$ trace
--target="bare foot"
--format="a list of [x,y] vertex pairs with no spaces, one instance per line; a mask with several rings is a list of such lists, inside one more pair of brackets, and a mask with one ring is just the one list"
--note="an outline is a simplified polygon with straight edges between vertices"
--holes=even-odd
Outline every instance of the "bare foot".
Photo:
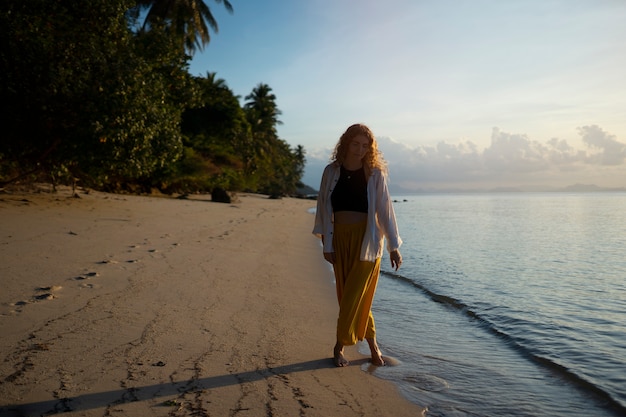
[[385,366],[386,364],[378,346],[375,338],[374,338],[369,339],[368,337],[367,341],[369,345],[371,352],[371,363],[376,366]]
[[343,346],[336,344],[334,348],[334,354],[333,361],[336,367],[344,367],[349,365],[349,362],[345,357],[343,353]]
[[384,360],[382,354],[381,356],[380,352],[376,352],[378,353],[372,353],[372,356],[371,363],[376,366],[386,366],[386,364]]

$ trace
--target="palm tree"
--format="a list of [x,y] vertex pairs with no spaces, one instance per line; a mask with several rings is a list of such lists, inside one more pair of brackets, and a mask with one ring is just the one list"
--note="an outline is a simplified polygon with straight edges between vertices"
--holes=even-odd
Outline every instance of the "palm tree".
[[[137,0],[136,12],[145,8],[149,9],[143,24],[143,29],[147,30],[153,27],[163,26],[175,36],[179,37],[185,49],[192,54],[198,49],[202,50],[210,41],[209,26],[216,34],[218,30],[218,25],[210,9],[203,0]],[[233,13],[233,8],[229,0],[214,0],[223,5],[229,13]]]
[[247,101],[244,106],[250,123],[254,132],[274,136],[276,135],[276,126],[283,123],[277,118],[282,113],[278,108],[276,104],[276,96],[272,93],[272,89],[266,84],[260,83],[254,88],[250,94],[245,97]]
[[209,89],[228,89],[227,83],[224,79],[220,78],[217,77],[217,73],[213,72],[207,71],[205,82],[205,83],[207,87],[208,85]]

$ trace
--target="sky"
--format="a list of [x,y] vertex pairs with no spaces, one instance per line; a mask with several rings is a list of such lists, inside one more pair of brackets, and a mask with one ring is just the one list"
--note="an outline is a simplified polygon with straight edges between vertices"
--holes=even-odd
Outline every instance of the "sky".
[[391,185],[399,190],[454,189],[488,189],[498,187],[560,187],[578,183],[626,188],[626,0],[391,0],[230,0],[235,12],[229,15],[221,3],[206,0],[220,26],[218,33],[212,33],[210,44],[191,59],[190,71],[194,76],[215,72],[242,101],[260,82],[271,86],[281,113],[278,135],[292,146],[303,145],[307,153],[307,164],[303,181],[317,189],[322,171],[340,135],[353,123],[365,123],[371,128],[388,163]]

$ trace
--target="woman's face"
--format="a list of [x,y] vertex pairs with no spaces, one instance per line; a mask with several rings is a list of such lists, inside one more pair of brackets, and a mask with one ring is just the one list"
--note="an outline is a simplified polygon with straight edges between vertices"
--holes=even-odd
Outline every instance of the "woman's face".
[[354,161],[361,161],[365,155],[369,150],[370,145],[369,140],[366,136],[362,135],[358,135],[351,139],[349,143],[347,152],[346,159]]

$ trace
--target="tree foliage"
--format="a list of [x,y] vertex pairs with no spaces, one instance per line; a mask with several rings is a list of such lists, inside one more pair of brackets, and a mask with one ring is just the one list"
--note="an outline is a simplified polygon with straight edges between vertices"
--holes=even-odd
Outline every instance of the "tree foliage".
[[302,173],[304,165],[304,149],[299,148],[300,153],[294,152],[287,142],[278,137],[276,127],[282,123],[278,118],[281,113],[277,106],[276,98],[268,84],[259,83],[246,98],[244,107],[247,119],[250,124],[252,132],[252,145],[250,149],[252,155],[246,166],[247,172],[250,178],[254,179],[258,187],[266,193],[274,195],[279,195],[284,192],[291,193],[295,192],[301,176],[296,175],[297,171]]
[[[1,6],[0,23],[0,99],[3,104],[3,138],[0,144],[0,182],[28,176],[65,183],[79,178],[83,185],[109,190],[158,188],[169,192],[210,191],[214,186],[284,194],[293,192],[302,175],[304,149],[293,149],[276,135],[279,111],[269,85],[259,84],[240,106],[239,99],[214,72],[204,77],[192,77],[188,71],[188,60],[176,24],[183,24],[177,19],[188,19],[183,31],[203,44],[209,41],[191,21],[203,15],[202,21],[217,30],[217,25],[203,1],[92,0],[87,4],[77,0],[5,0]],[[137,9],[150,3],[164,17],[149,22],[150,30],[136,30],[141,26]],[[165,3],[197,8],[198,12],[174,17],[163,12]],[[222,2],[230,10],[230,2]]]
[[206,78],[198,77],[194,79],[200,94],[200,103],[198,107],[186,109],[183,114],[182,125],[185,153],[182,159],[175,164],[177,179],[169,186],[174,190],[180,189],[182,184],[186,185],[187,190],[192,189],[196,191],[210,189],[216,186],[232,189],[240,189],[249,188],[244,175],[243,168],[245,161],[246,146],[250,139],[250,128],[237,97],[228,87],[223,79],[217,79],[216,73],[208,73]]
[[[165,29],[170,36],[191,53],[193,53],[198,49],[202,50],[210,41],[210,35],[209,26],[214,32],[218,33],[218,24],[206,3],[202,0],[136,0],[136,6],[130,10],[131,17],[138,17],[143,9],[148,9],[141,30],[146,31],[155,28]],[[228,0],[214,0],[218,3],[222,3],[228,12],[233,13],[233,8]]]
[[132,4],[124,0],[92,0],[87,8],[79,1],[11,1],[4,3],[8,10],[2,14],[2,39],[10,48],[1,53],[2,93],[1,99],[7,108],[7,135],[0,148],[4,157],[19,162],[21,168],[35,169],[41,168],[53,175],[63,174],[81,178],[93,185],[131,181],[147,176],[179,155],[182,149],[179,121],[183,108],[181,97],[193,95],[189,87],[185,56],[170,47],[168,37],[157,31],[137,37],[129,30],[125,13]]

